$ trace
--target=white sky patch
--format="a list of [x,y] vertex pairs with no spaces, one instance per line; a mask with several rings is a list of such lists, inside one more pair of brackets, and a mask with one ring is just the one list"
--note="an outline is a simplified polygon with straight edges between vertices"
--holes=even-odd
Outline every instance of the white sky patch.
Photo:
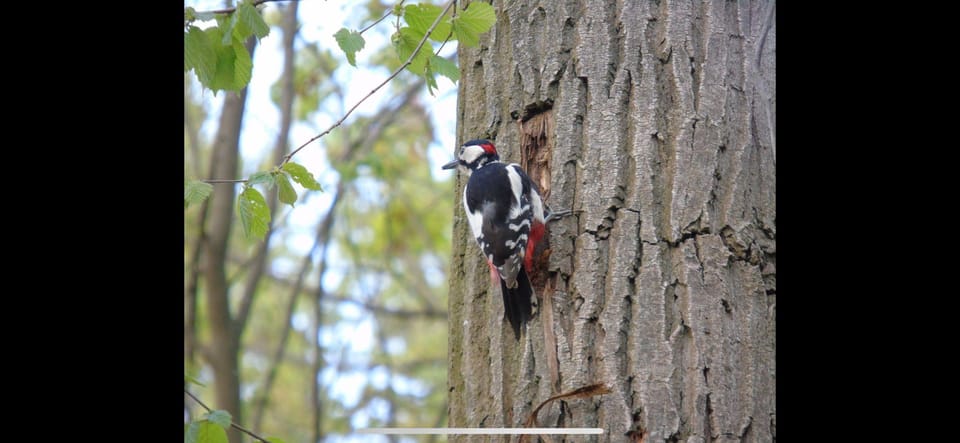
[[438,287],[446,282],[444,271],[441,260],[433,254],[422,254],[420,257],[420,266],[423,271],[425,279],[429,286],[434,287]]
[[307,313],[303,312],[295,312],[291,319],[292,328],[297,331],[302,333],[307,331],[310,326],[310,317]]
[[406,351],[406,344],[405,340],[401,337],[391,337],[386,340],[385,348],[387,352],[394,355],[401,354]]

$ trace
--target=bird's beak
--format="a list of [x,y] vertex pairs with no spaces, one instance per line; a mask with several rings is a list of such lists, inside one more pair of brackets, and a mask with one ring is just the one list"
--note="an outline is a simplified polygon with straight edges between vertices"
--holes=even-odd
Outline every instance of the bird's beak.
[[458,159],[454,159],[454,160],[442,166],[442,169],[452,169],[458,166],[459,161]]

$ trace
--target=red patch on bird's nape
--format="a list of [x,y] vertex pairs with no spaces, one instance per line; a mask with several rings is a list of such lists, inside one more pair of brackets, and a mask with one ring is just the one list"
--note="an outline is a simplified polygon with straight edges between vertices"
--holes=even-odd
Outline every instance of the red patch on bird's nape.
[[543,237],[545,233],[545,224],[534,221],[531,227],[528,239],[528,242],[525,253],[524,262],[525,266],[528,271],[532,271],[532,263],[534,255],[534,251],[535,247]]
[[480,145],[487,154],[497,154],[496,148],[495,147],[492,143],[488,142],[487,142]]

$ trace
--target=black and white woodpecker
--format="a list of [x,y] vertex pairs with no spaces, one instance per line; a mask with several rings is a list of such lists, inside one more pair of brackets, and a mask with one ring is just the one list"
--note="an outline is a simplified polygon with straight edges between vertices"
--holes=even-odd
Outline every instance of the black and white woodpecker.
[[443,166],[443,170],[457,167],[469,177],[463,196],[463,205],[472,233],[489,265],[493,282],[499,280],[506,316],[519,342],[521,328],[532,316],[532,298],[534,294],[527,272],[531,267],[535,246],[543,237],[545,230],[545,207],[537,187],[517,163],[508,164],[501,162],[494,144],[487,139],[476,139],[467,142],[460,147],[457,159]]

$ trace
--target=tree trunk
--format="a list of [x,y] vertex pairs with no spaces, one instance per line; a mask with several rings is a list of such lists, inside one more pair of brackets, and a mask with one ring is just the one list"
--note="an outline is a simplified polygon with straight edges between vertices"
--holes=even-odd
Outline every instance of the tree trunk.
[[[234,422],[243,424],[238,360],[239,346],[239,329],[232,318],[228,294],[229,286],[226,278],[227,250],[234,215],[235,185],[231,183],[214,184],[214,190],[210,197],[210,214],[208,227],[209,239],[206,243],[205,288],[211,337],[210,350],[210,363],[214,372],[215,403],[211,407],[227,410],[232,416]],[[238,166],[239,139],[246,95],[246,87],[239,94],[226,92],[213,148],[212,179],[236,179],[239,173]],[[229,442],[240,442],[242,433],[231,427],[228,431]],[[246,44],[252,55],[256,40],[251,37]]]
[[775,441],[776,178],[775,173],[775,2],[575,1],[493,1],[498,21],[477,48],[461,48],[457,139],[492,138],[505,161],[520,162],[540,187],[551,209],[573,209],[575,214],[549,224],[549,246],[532,271],[538,308],[519,343],[504,320],[502,301],[468,228],[461,203],[464,176],[458,178],[450,299],[449,427],[520,427],[534,408],[552,395],[603,382],[611,393],[550,403],[537,415],[540,427],[603,427],[601,436],[566,436],[567,441]]

